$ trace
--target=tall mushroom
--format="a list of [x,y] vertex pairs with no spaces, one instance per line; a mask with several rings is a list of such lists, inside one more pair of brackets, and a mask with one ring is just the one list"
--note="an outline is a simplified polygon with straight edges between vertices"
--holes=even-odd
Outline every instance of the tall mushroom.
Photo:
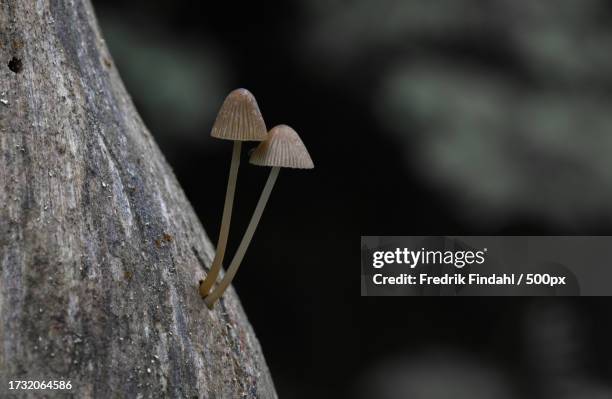
[[260,166],[271,166],[272,168],[257,205],[246,231],[233,259],[223,279],[211,294],[205,298],[205,302],[211,310],[216,301],[224,292],[230,284],[240,265],[253,236],[281,168],[313,169],[314,165],[306,148],[297,133],[290,127],[286,125],[280,125],[275,127],[269,132],[266,140],[260,143],[251,155],[249,162]]
[[232,140],[234,144],[223,213],[216,253],[209,272],[204,280],[200,282],[199,292],[203,298],[208,294],[220,271],[227,245],[234,197],[240,158],[242,141],[262,141],[266,139],[267,133],[265,124],[254,96],[248,90],[240,88],[233,91],[226,97],[217,116],[211,132],[211,136],[219,139]]

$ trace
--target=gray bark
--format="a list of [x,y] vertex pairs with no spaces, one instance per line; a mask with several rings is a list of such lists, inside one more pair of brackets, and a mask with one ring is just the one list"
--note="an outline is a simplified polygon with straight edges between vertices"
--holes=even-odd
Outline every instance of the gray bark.
[[[261,349],[234,291],[230,289],[214,311],[209,311],[198,294],[198,280],[204,277],[214,250],[171,170],[133,106],[101,36],[89,0],[0,0],[0,385],[0,398],[8,393],[8,380],[71,380],[72,391],[19,391],[18,395],[87,398],[125,397],[272,398],[277,397]],[[206,171],[202,170],[202,184],[206,184]]]

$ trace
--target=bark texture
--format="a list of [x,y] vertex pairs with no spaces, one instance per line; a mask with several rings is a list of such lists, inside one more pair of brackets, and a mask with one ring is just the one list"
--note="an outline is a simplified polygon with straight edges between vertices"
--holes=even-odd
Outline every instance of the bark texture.
[[234,291],[229,290],[213,312],[207,309],[198,293],[198,280],[203,277],[215,251],[163,156],[135,110],[125,90],[98,29],[90,0],[0,0],[0,384],[0,398],[7,394],[7,380],[71,380],[72,391],[19,392],[19,396],[36,397],[121,398],[125,397],[274,398],[276,393],[257,340]]

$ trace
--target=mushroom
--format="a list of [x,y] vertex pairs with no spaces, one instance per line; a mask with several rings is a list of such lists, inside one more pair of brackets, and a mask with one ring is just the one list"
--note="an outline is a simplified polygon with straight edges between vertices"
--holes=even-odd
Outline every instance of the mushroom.
[[200,281],[199,291],[203,298],[208,294],[220,271],[227,245],[235,190],[240,159],[242,141],[264,141],[267,136],[267,129],[254,96],[248,90],[240,88],[233,91],[226,97],[219,111],[212,129],[211,136],[220,139],[230,140],[234,142],[229,176],[223,213],[216,253],[209,272],[204,280]]
[[266,140],[260,143],[251,155],[249,162],[254,165],[265,166],[271,166],[272,168],[247,229],[232,261],[226,273],[220,283],[210,295],[205,298],[205,302],[211,310],[217,299],[222,296],[234,277],[248,248],[281,168],[313,169],[314,165],[306,148],[296,132],[290,127],[286,125],[280,125],[271,129]]

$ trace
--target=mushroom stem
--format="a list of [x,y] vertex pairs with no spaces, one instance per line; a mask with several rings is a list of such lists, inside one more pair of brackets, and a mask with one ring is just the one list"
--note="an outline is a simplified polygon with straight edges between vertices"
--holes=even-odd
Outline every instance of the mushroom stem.
[[217,248],[216,253],[209,272],[203,282],[201,282],[199,290],[202,297],[206,297],[214,283],[220,271],[226,250],[228,239],[235,191],[240,160],[241,146],[241,141],[235,140],[233,146],[233,150],[229,176],[224,207]]
[[232,261],[227,271],[222,280],[212,293],[205,298],[205,302],[209,309],[212,309],[217,299],[222,296],[236,274],[254,234],[270,195],[280,170],[280,167],[273,167],[262,192],[255,210],[240,244]]

